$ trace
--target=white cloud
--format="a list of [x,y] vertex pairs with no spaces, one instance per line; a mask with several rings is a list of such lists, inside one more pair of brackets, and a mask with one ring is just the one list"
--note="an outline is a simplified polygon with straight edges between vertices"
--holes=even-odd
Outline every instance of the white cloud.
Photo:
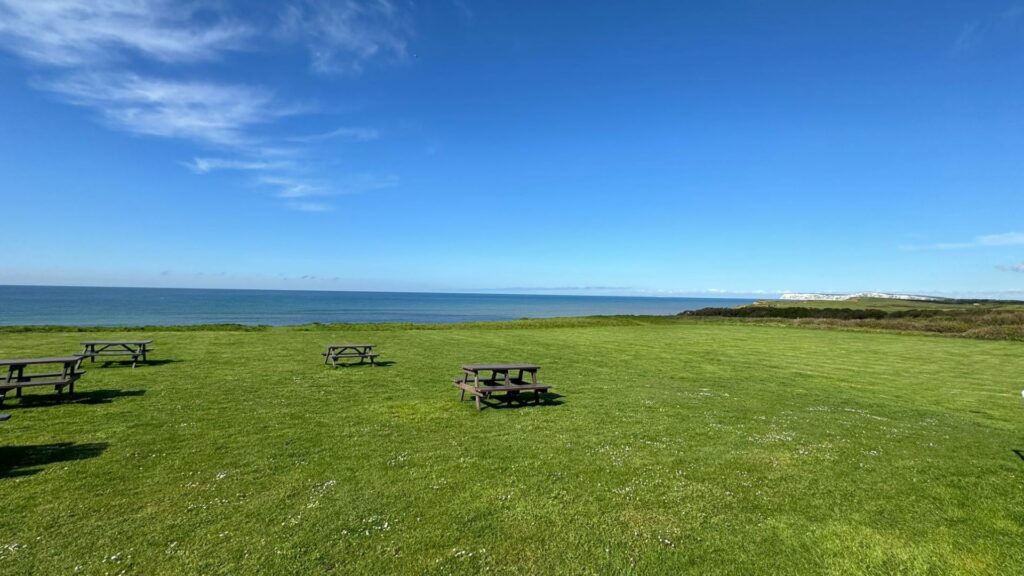
[[191,161],[183,163],[186,167],[198,174],[205,174],[217,170],[262,171],[266,171],[289,168],[294,163],[286,161],[257,161],[219,158],[211,158],[195,157]]
[[42,86],[63,96],[70,102],[95,109],[113,126],[138,134],[185,139],[202,143],[237,148],[254,147],[259,141],[248,132],[253,127],[293,113],[295,109],[279,104],[268,91],[250,86],[144,77],[129,73],[81,73],[46,82]]
[[321,185],[292,177],[275,175],[266,175],[258,178],[258,183],[274,188],[278,191],[274,194],[280,198],[302,198],[312,196],[326,196],[329,192]]
[[1017,246],[1024,245],[1024,232],[1007,232],[1009,233],[993,234],[978,236],[969,241],[959,242],[939,243],[924,245],[910,245],[900,246],[904,250],[914,251],[921,250],[949,250],[966,249],[984,247],[994,247]]
[[359,73],[367,60],[380,57],[398,60],[404,58],[407,48],[408,25],[402,11],[390,0],[372,0],[360,2],[355,0],[307,0],[290,5],[285,11],[282,18],[282,29],[286,37],[299,39],[307,45],[313,69],[323,73]]
[[122,50],[165,62],[186,62],[216,58],[223,50],[240,49],[255,31],[250,27],[230,20],[208,7],[204,7],[201,14],[198,4],[165,0],[0,0],[0,41],[25,58],[37,62],[57,66],[93,65],[122,58]]
[[[182,140],[221,151],[217,157],[197,156],[183,164],[198,175],[218,170],[252,171],[262,174],[257,181],[274,189],[277,197],[289,199],[367,191],[397,185],[397,177],[356,174],[325,184],[294,175],[312,170],[300,145],[337,138],[358,142],[373,140],[380,136],[376,130],[363,127],[341,127],[326,133],[290,138],[268,138],[266,129],[285,117],[311,111],[281,100],[274,91],[263,87],[209,80],[208,68],[200,80],[191,64],[221,60],[230,52],[254,48],[256,39],[299,43],[308,46],[314,70],[358,72],[370,58],[400,59],[404,55],[408,30],[403,12],[389,0],[297,0],[284,9],[284,34],[273,35],[267,18],[247,13],[245,22],[228,15],[225,2],[200,3],[169,0],[0,0],[0,47],[37,66],[32,84],[70,103],[94,110],[108,126],[134,134]],[[321,211],[325,205],[299,202],[288,206],[296,210]],[[139,72],[147,61],[161,63],[160,74]]]
[[341,127],[325,133],[302,136],[297,136],[288,138],[289,141],[299,143],[313,143],[333,139],[341,139],[359,142],[371,141],[379,138],[379,133],[376,129],[361,127]]
[[1024,273],[1024,262],[1019,263],[1007,266],[998,266],[997,268],[1004,271]]
[[1011,246],[1024,245],[1024,233],[1020,232],[1010,232],[1012,233],[997,234],[981,236],[976,239],[976,244],[983,246]]
[[379,176],[371,174],[355,174],[334,178],[330,182],[312,181],[308,179],[290,176],[274,175],[267,175],[257,177],[257,183],[274,188],[276,196],[282,198],[303,198],[315,196],[331,196],[361,193],[398,186],[399,180],[396,176]]

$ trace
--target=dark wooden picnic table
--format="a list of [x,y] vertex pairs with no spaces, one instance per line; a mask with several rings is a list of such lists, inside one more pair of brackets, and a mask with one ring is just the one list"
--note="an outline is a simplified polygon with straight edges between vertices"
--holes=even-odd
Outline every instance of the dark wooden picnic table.
[[325,358],[325,364],[330,362],[333,367],[337,367],[337,360],[345,358],[358,358],[361,365],[365,360],[369,360],[371,366],[375,366],[375,360],[378,355],[374,351],[374,344],[332,344],[327,346],[326,351],[322,354]]
[[[504,392],[506,403],[519,398],[519,393],[525,391],[534,391],[534,401],[539,404],[541,392],[545,392],[551,387],[538,382],[537,376],[540,366],[533,364],[511,364],[470,364],[462,366],[463,375],[454,379],[453,384],[461,390],[460,401],[464,400],[466,392],[474,397],[477,410],[481,410],[481,399],[489,398],[494,392]],[[529,381],[525,380],[528,374]]]
[[[0,368],[7,367],[6,377],[0,381],[0,406],[7,391],[14,389],[17,397],[22,397],[22,387],[53,385],[59,395],[66,386],[70,397],[74,391],[74,384],[85,372],[79,370],[82,358],[77,356],[72,356],[14,359],[0,360]],[[48,364],[61,365],[61,371],[48,372],[26,373],[26,367]]]
[[88,358],[94,363],[97,357],[122,356],[131,356],[132,368],[135,368],[140,358],[143,362],[147,361],[147,356],[152,350],[149,346],[154,340],[96,340],[80,342],[84,347],[83,352],[78,355],[84,358]]

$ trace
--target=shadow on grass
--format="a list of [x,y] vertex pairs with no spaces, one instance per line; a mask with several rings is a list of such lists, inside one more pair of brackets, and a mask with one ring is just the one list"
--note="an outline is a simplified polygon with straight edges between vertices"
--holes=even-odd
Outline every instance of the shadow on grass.
[[1019,450],[1016,449],[1012,450],[1023,462],[1024,460],[1024,450]]
[[70,398],[67,393],[59,394],[33,394],[23,395],[20,399],[9,395],[8,400],[17,400],[16,404],[9,405],[5,403],[4,408],[15,407],[23,409],[57,405],[67,403],[98,404],[107,404],[120,397],[137,397],[145,394],[146,390],[122,390],[103,389],[99,390],[76,391]]
[[63,442],[51,444],[20,446],[0,446],[0,478],[29,476],[42,471],[44,466],[55,463],[82,460],[99,456],[106,450],[109,444],[104,442],[98,443],[86,443]]
[[[347,363],[343,364],[339,362],[336,367],[337,369],[346,368],[355,368],[364,367],[368,368],[379,367],[388,367],[394,365],[395,361],[376,361],[374,365],[372,365],[367,362],[360,363],[358,362]],[[332,366],[327,363],[328,368]]]
[[[86,361],[82,363],[83,368],[93,367],[106,369],[115,368],[132,368],[132,362],[129,358],[128,360],[105,360],[94,362]],[[183,360],[169,359],[155,359],[157,360],[139,361],[136,368],[152,367],[183,362]]]
[[[538,408],[564,405],[566,402],[563,396],[559,394],[550,392],[540,394],[540,404],[536,403],[532,392],[525,392],[515,396],[508,396],[507,394],[495,395],[489,398],[480,400],[483,408],[504,410],[505,409]],[[471,402],[473,399],[467,395],[466,401]]]

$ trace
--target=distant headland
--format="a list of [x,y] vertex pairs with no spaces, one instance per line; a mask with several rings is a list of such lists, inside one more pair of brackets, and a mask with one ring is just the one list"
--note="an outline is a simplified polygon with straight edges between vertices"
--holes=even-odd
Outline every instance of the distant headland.
[[786,300],[813,301],[843,301],[867,298],[882,299],[926,301],[943,302],[953,300],[948,298],[929,296],[900,294],[876,292],[859,292],[861,293],[847,294],[807,293],[783,293],[779,299]]

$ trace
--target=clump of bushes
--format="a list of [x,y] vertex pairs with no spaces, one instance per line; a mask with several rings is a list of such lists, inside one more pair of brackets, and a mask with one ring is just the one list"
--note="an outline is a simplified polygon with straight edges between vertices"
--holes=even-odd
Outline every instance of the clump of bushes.
[[740,318],[774,318],[797,319],[809,318],[850,320],[875,319],[883,319],[889,315],[886,311],[875,309],[819,308],[749,306],[734,308],[706,308],[682,312],[680,316],[706,316]]
[[981,339],[1024,340],[1024,310],[960,309],[913,309],[888,311],[876,309],[777,307],[755,305],[733,308],[706,308],[679,313],[679,317],[716,318],[730,318],[756,320],[777,320],[795,324],[825,327],[842,327],[911,332],[923,332],[953,335]]

